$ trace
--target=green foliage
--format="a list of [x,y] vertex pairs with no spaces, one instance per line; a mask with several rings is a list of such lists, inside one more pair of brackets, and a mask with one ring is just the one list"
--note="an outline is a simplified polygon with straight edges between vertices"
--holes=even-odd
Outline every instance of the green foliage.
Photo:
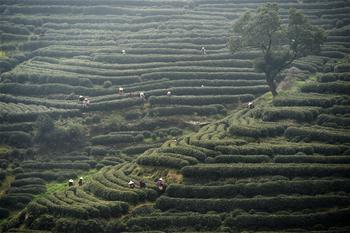
[[73,162],[75,163],[67,162],[43,162],[29,161],[25,161],[22,165],[23,168],[36,169],[52,169],[56,168],[67,169],[73,169],[86,170],[90,169],[90,165],[88,163],[84,162]]
[[166,153],[172,153],[184,155],[193,157],[203,162],[206,158],[206,154],[201,151],[189,146],[177,146],[175,147],[161,148],[160,151]]
[[8,217],[10,213],[9,212],[8,210],[0,207],[0,219],[3,219]]
[[132,135],[128,134],[109,134],[107,135],[99,135],[91,138],[91,140],[92,144],[97,145],[104,145],[122,143],[130,143],[135,141],[135,139]]
[[189,115],[193,114],[202,115],[211,115],[223,113],[225,112],[225,107],[222,105],[216,104],[218,105],[197,106],[180,106],[160,107],[156,107],[149,110],[148,114],[151,116],[163,116],[182,115]]
[[244,140],[240,139],[235,139],[233,140],[191,140],[190,143],[191,144],[199,147],[203,147],[209,149],[214,150],[216,146],[223,146],[236,145],[238,146],[243,145],[248,143]]
[[327,108],[325,107],[330,107],[336,103],[338,98],[329,98],[328,96],[316,95],[306,96],[308,95],[299,94],[301,95],[285,96],[279,96],[275,98],[274,97],[273,104],[276,106],[286,106],[284,107],[291,106],[311,106],[322,107]]
[[214,158],[212,162],[215,163],[259,163],[270,162],[270,157],[265,155],[246,155],[242,156],[238,155],[219,155]]
[[299,122],[309,122],[315,119],[319,113],[320,109],[305,108],[299,107],[276,107],[274,108],[265,108],[260,112],[256,112],[256,117],[260,117],[265,121],[276,121],[286,119],[293,119]]
[[190,163],[186,160],[182,158],[177,158],[172,156],[162,155],[163,156],[155,155],[143,155],[139,157],[138,156],[137,163],[141,165],[152,166],[167,167],[171,168],[175,168],[179,169],[186,166],[190,165]]
[[332,125],[333,127],[333,125],[337,127],[342,127],[344,126],[349,127],[350,125],[350,118],[346,117],[339,117],[331,115],[326,114],[322,114],[317,117],[317,124],[325,126]]
[[306,214],[294,213],[296,214],[276,214],[272,215],[252,214],[243,214],[236,217],[227,218],[224,224],[230,227],[246,228],[257,229],[262,228],[266,228],[283,229],[293,227],[306,227],[311,226],[317,224],[323,224],[326,226],[334,226],[334,224],[345,225],[347,221],[347,217],[350,213],[349,209],[345,208],[345,209],[332,210],[321,212],[312,213]]
[[274,157],[274,162],[279,163],[313,163],[340,164],[349,164],[350,162],[350,158],[347,158],[349,157],[343,155],[339,156],[322,156],[312,155],[314,156],[306,155],[278,155]]
[[346,82],[336,81],[338,82],[320,83],[309,83],[301,87],[301,91],[303,92],[310,93],[308,92],[323,93],[328,93],[343,94],[350,95],[350,83]]
[[64,84],[58,84],[52,83],[38,85],[34,84],[9,83],[8,83],[0,83],[0,89],[1,93],[10,94],[14,94],[28,96],[46,95],[55,94],[63,94],[78,93],[82,95],[91,96],[103,95],[110,94],[114,93],[114,90],[109,89],[95,88],[90,88],[79,86],[72,86]]
[[180,229],[184,227],[193,227],[197,225],[209,230],[214,230],[221,225],[221,218],[217,215],[208,215],[210,214],[202,215],[194,214],[190,214],[185,216],[163,216],[137,217],[131,218],[127,223],[128,228],[132,230],[135,229],[142,229],[147,230],[152,229],[157,230],[161,230],[176,226],[176,228]]
[[270,195],[285,194],[285,195],[292,194],[308,195],[325,194],[329,192],[345,191],[350,190],[350,183],[345,179],[321,180],[308,180],[285,180],[269,181],[262,183],[257,183],[253,182],[241,184],[230,184],[206,186],[204,185],[193,185],[173,184],[169,185],[166,191],[166,194],[171,197],[186,198],[231,198],[236,196],[251,197],[259,195],[270,196]]
[[231,164],[227,165],[221,164],[211,164],[209,165],[201,165],[189,166],[182,168],[182,172],[185,177],[208,179],[215,179],[233,177],[250,177],[266,175],[279,175],[287,177],[302,177],[309,176],[322,177],[336,175],[340,175],[344,177],[348,177],[350,168],[346,165],[312,164],[313,165],[303,164],[298,164],[297,166],[294,164]]
[[247,95],[228,95],[206,96],[170,96],[172,97],[164,96],[150,96],[149,101],[151,105],[199,105],[222,104],[236,104],[240,101],[244,102],[253,100],[254,96],[250,94],[245,94]]
[[[278,10],[277,4],[267,4],[257,9],[255,13],[248,12],[241,16],[235,24],[233,28],[238,37],[234,37],[230,41],[230,46],[231,51],[235,52],[240,49],[250,46],[255,47],[261,50],[261,56],[255,60],[255,69],[266,74],[266,80],[273,95],[277,96],[275,79],[282,70],[288,66],[297,58],[313,53],[319,52],[320,46],[325,39],[324,32],[319,28],[311,25],[303,14],[292,8],[289,13],[288,27],[282,26]],[[283,46],[286,42],[289,46]]]
[[288,128],[285,133],[285,136],[290,139],[297,138],[301,140],[308,138],[309,140],[322,141],[330,143],[343,143],[350,142],[350,137],[347,132],[338,132],[328,131],[325,129],[321,129],[306,127],[288,127]]
[[320,82],[327,82],[344,81],[350,81],[350,73],[325,73],[317,76],[317,81]]
[[69,123],[65,126],[55,126],[53,119],[46,115],[41,116],[43,117],[38,118],[36,125],[37,131],[35,137],[35,141],[40,144],[48,148],[55,149],[69,149],[82,146],[85,142],[85,130],[83,126],[79,124],[74,123]]
[[301,145],[302,144],[283,144],[285,145],[261,143],[257,144],[249,143],[251,144],[240,146],[218,146],[215,148],[225,154],[248,155],[263,154],[263,155],[286,154],[294,154],[298,152],[303,152],[307,154],[312,154],[314,151],[312,145],[305,144]]
[[208,211],[225,212],[230,212],[236,209],[261,211],[268,212],[274,212],[282,210],[301,210],[306,208],[323,207],[330,207],[338,205],[345,205],[350,202],[350,198],[345,196],[331,195],[320,195],[316,197],[312,196],[299,196],[277,197],[257,197],[243,198],[221,199],[210,199],[188,198],[174,198],[163,196],[157,199],[156,207],[164,211],[171,209],[174,209],[180,211],[191,211],[203,213],[207,213]]
[[110,88],[112,86],[112,82],[108,80],[104,82],[103,85],[104,88]]
[[0,143],[8,144],[17,147],[27,147],[31,145],[32,143],[32,136],[29,134],[25,132],[19,131],[0,131]]
[[234,125],[230,126],[229,131],[230,134],[233,135],[248,137],[258,138],[265,137],[274,137],[283,135],[285,130],[287,127],[286,125],[259,123],[261,124],[251,125]]

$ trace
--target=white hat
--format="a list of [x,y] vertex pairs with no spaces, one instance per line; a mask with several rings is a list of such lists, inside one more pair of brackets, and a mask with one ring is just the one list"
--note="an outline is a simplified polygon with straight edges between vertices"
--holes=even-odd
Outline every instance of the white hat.
[[163,181],[163,179],[161,178],[158,179],[161,181]]
[[84,178],[82,177],[78,178],[81,180]]
[[73,179],[70,179],[69,182],[74,182]]
[[130,185],[135,183],[133,181],[129,181],[128,184]]

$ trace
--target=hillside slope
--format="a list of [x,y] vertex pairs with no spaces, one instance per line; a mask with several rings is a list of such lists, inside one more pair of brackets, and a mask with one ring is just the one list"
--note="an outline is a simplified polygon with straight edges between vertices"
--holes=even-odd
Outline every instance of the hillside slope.
[[[0,214],[3,230],[13,232],[214,232],[268,231],[348,232],[350,170],[349,97],[349,1],[277,1],[284,23],[290,6],[301,9],[313,24],[323,26],[328,32],[328,37],[320,55],[299,59],[285,72],[286,78],[280,85],[280,95],[274,99],[267,93],[264,74],[254,72],[252,60],[257,56],[256,50],[231,54],[226,45],[234,21],[247,9],[255,9],[266,1],[262,0],[244,1],[209,1],[205,0],[185,1],[125,1],[105,0],[101,1],[7,0],[1,2],[1,49],[5,57],[1,58],[0,108],[1,178],[6,179],[0,198]],[[84,176],[84,185],[70,189],[66,188],[66,179]],[[165,193],[158,191],[154,181],[162,176],[169,185]],[[131,180],[135,182],[146,181],[147,189],[130,189],[127,184]],[[91,103],[87,108],[78,100],[80,95],[89,98]],[[254,100],[254,109],[247,108],[247,102]],[[50,133],[39,133],[49,125]],[[51,127],[47,115],[54,119]],[[205,54],[200,53],[203,46],[207,49]]]

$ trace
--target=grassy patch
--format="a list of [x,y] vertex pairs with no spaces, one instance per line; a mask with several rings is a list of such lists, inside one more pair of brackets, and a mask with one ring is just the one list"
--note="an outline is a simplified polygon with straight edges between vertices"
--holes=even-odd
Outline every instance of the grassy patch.
[[14,176],[6,176],[6,178],[1,182],[0,187],[0,196],[1,198],[10,187],[11,182],[13,182],[15,178]]
[[0,145],[0,158],[10,152],[11,148],[6,145]]
[[[46,197],[51,194],[57,192],[62,192],[66,190],[67,186],[67,182],[49,182],[51,183],[47,183],[46,186],[47,191],[38,195],[35,196],[33,200],[36,200],[41,198]],[[97,169],[93,169],[79,175],[78,178],[79,180],[79,177],[83,177],[85,183],[90,181],[93,174],[94,176],[94,174],[99,171]],[[77,183],[77,180],[76,181]]]
[[1,50],[0,51],[0,59],[6,58],[7,56],[6,52]]

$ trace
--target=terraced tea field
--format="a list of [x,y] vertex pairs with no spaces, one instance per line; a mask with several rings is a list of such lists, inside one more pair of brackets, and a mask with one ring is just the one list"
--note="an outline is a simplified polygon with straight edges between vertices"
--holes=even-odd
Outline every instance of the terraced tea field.
[[[141,0],[1,0],[0,5],[0,181],[0,229],[5,232],[106,232],[349,232],[350,200],[350,111],[349,57],[350,45],[350,2],[342,0],[278,0],[274,1],[256,0]],[[297,59],[283,74],[284,79],[279,86],[279,96],[272,98],[263,73],[255,72],[254,61],[261,53],[253,48],[234,53],[229,51],[228,42],[233,30],[233,23],[247,10],[254,10],[268,2],[277,2],[282,23],[287,23],[289,8],[301,10],[312,24],[322,27],[328,34],[320,54]],[[67,188],[67,180],[83,177],[83,184]],[[167,185],[166,190],[158,190],[155,181],[162,176]],[[254,108],[246,107],[249,101],[254,101]],[[140,181],[147,183],[145,189],[139,186]],[[128,187],[131,180],[136,184],[135,188]]]

